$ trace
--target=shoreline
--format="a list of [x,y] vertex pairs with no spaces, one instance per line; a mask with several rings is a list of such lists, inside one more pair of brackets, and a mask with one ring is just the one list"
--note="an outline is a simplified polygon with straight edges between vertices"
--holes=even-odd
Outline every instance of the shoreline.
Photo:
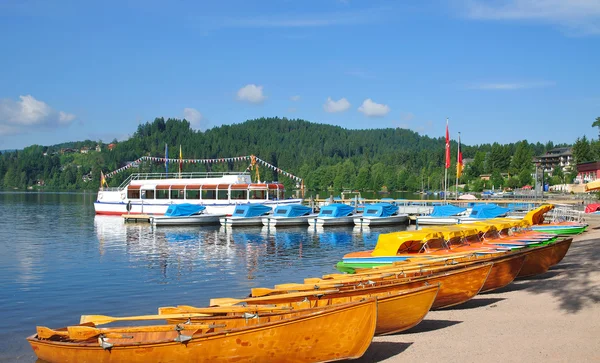
[[470,301],[455,307],[429,312],[421,323],[408,331],[393,335],[376,337],[363,357],[352,362],[484,362],[566,362],[600,361],[600,278],[600,216],[586,216],[586,222],[590,224],[587,231],[575,237],[570,249],[563,260],[544,274],[516,280],[502,289],[478,295]]

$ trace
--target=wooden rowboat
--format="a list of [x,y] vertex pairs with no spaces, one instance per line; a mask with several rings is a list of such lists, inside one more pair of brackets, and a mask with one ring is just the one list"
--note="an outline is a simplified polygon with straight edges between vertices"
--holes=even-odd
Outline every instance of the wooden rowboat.
[[441,285],[431,309],[445,308],[463,303],[474,297],[482,288],[492,268],[491,263],[469,266],[413,278],[406,279],[403,271],[399,271],[382,274],[364,275],[360,281],[349,275],[350,280],[346,281],[342,279],[323,279],[316,283],[308,284],[293,284],[277,285],[267,296],[238,299],[211,299],[210,305],[217,305],[241,303],[254,304],[266,303],[278,305],[279,299],[285,298],[286,294],[291,291],[313,289],[313,292],[322,294],[321,300],[330,294],[320,290],[334,288],[342,292],[352,293],[359,296],[380,291],[384,289],[407,290],[419,287],[426,283],[430,285]]
[[[285,316],[290,314],[290,310],[284,310],[289,307],[295,311],[303,309],[346,303],[366,298],[377,298],[378,304],[378,313],[376,335],[391,334],[406,330],[418,324],[423,319],[430,309],[439,291],[439,285],[426,285],[414,288],[406,288],[397,284],[382,285],[371,287],[365,286],[356,288],[358,290],[319,292],[313,292],[313,294],[302,297],[292,294],[281,294],[271,295],[268,299],[264,297],[258,300],[282,308],[281,313],[255,314],[250,316],[258,322],[266,318],[273,318],[277,315]],[[230,325],[229,320],[234,319],[245,321],[239,317],[224,316],[213,318],[203,317],[191,319],[192,323],[215,324],[224,324]],[[159,314],[164,312],[185,314],[195,310],[188,307],[179,307],[175,308],[168,307],[159,309]],[[170,319],[169,323],[185,322],[185,319]],[[244,318],[248,320],[248,314]]]
[[[26,338],[39,359],[52,363],[109,362],[130,362],[134,363],[159,362],[227,362],[235,361],[254,362],[319,362],[358,358],[363,355],[372,340],[377,320],[377,299],[365,300],[290,313],[290,316],[268,322],[241,327],[210,327],[202,324],[199,330],[192,325],[180,324],[173,330],[170,325],[127,328],[121,327],[102,330],[93,326],[76,326],[57,330],[53,336],[41,338],[39,333]],[[82,330],[91,332],[92,337],[85,336],[81,339],[70,333]]]

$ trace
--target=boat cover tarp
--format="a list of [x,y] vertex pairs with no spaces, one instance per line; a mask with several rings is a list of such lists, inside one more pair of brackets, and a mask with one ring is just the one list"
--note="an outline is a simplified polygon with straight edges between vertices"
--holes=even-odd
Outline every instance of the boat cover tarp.
[[284,205],[275,207],[274,216],[281,217],[297,217],[307,215],[312,212],[312,208],[299,204],[292,204],[288,205]]
[[374,257],[383,256],[396,256],[401,249],[406,250],[411,250],[420,249],[423,244],[430,240],[443,238],[443,235],[439,232],[431,230],[418,230],[414,231],[406,231],[380,234],[375,248],[370,255]]
[[600,189],[600,179],[585,184],[585,190],[586,192]]
[[345,204],[335,203],[336,204],[331,204],[322,207],[319,213],[318,217],[342,217],[350,215],[354,210],[354,208],[350,206]]
[[495,204],[479,204],[474,206],[473,206],[470,217],[475,218],[487,219],[488,218],[495,218],[506,215],[510,209],[501,207]]
[[181,204],[174,204],[170,205],[165,213],[165,216],[169,216],[173,217],[180,216],[190,216],[198,213],[206,209],[205,206],[186,203]]
[[431,212],[430,216],[435,217],[445,217],[454,216],[466,211],[466,208],[462,208],[450,204],[446,205],[440,206],[435,206],[432,213]]
[[591,203],[593,204],[588,204],[585,208],[585,213],[593,213],[599,210],[600,208],[600,203]]
[[254,204],[244,204],[236,206],[233,215],[235,217],[243,217],[245,218],[256,217],[264,215],[271,211],[271,207],[265,206],[261,204]]
[[388,217],[394,215],[398,210],[398,206],[393,205],[389,203],[376,203],[370,204],[365,205],[364,210],[363,216],[368,217]]

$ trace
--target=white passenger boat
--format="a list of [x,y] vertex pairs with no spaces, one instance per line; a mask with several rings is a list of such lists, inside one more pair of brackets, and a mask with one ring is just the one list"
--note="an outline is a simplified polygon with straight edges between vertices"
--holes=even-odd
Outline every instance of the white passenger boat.
[[182,204],[174,204],[169,206],[164,216],[151,216],[150,221],[154,226],[193,225],[202,225],[219,224],[219,218],[227,216],[224,214],[211,214],[205,213],[206,207],[199,205],[195,205],[187,203]]
[[219,218],[219,221],[222,226],[261,226],[263,225],[262,220],[266,215],[272,212],[272,208],[261,204],[245,204],[236,206],[232,216]]
[[317,217],[318,213],[312,213],[312,208],[299,204],[290,204],[276,207],[273,215],[262,218],[262,225],[269,227],[293,226],[304,225],[308,225],[308,220]]
[[363,215],[353,219],[356,226],[370,226],[389,225],[406,223],[408,220],[408,214],[398,214],[398,206],[388,203],[376,203],[365,205]]
[[322,207],[318,215],[316,217],[308,219],[309,226],[314,227],[349,225],[354,225],[354,218],[363,214],[357,213],[354,208],[346,204],[334,203]]
[[100,188],[94,206],[96,214],[113,215],[121,215],[125,213],[134,214],[163,215],[171,204],[187,203],[206,207],[206,213],[232,215],[237,204],[259,203],[273,208],[279,205],[294,204],[301,203],[302,199],[285,199],[283,184],[277,182],[269,183],[252,183],[250,174],[242,173],[140,173],[132,175],[116,188]]

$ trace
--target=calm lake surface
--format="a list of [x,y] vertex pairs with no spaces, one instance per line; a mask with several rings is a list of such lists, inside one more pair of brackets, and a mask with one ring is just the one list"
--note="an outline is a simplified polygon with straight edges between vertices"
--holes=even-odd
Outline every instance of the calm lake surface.
[[334,265],[347,252],[373,248],[380,233],[404,230],[405,226],[365,229],[351,227],[318,229],[306,227],[285,229],[200,227],[165,227],[153,228],[147,223],[124,223],[121,217],[95,216],[93,206],[97,194],[25,193],[0,193],[0,361],[36,362],[35,356],[25,338],[35,332],[36,324],[55,328],[78,323],[81,314],[124,315],[156,314],[158,307],[182,304],[205,306],[211,297],[245,297],[253,287],[272,287],[275,283],[300,282],[306,277],[315,277],[335,272]]

